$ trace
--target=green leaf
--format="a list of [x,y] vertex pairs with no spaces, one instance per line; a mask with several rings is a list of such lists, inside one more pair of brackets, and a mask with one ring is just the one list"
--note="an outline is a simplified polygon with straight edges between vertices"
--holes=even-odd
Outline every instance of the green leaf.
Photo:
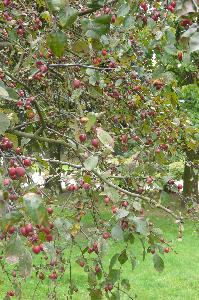
[[132,270],[134,270],[136,266],[137,262],[136,261],[136,257],[134,256],[132,256],[130,257],[131,265]]
[[154,254],[153,257],[154,268],[159,272],[162,272],[164,268],[164,262],[162,258],[157,254]]
[[56,256],[56,251],[54,247],[53,243],[49,242],[45,242],[44,244],[43,242],[43,247],[44,251],[51,259],[55,259],[57,255]]
[[97,134],[98,137],[102,144],[106,147],[111,150],[113,150],[114,146],[114,141],[113,139],[108,132],[105,131],[101,128],[96,128]]
[[130,290],[130,283],[128,279],[123,279],[121,282],[122,287],[126,290]]
[[111,20],[111,16],[109,15],[102,15],[100,16],[95,18],[94,20],[94,24],[111,25],[110,24]]
[[127,257],[126,249],[122,251],[118,258],[118,260],[122,266],[128,259],[128,255]]
[[120,291],[119,291],[115,290],[117,291],[111,292],[111,294],[110,298],[107,299],[114,300],[121,300],[122,298],[120,296]]
[[124,239],[124,235],[122,230],[119,224],[118,224],[114,226],[111,231],[112,238],[116,240],[121,241]]
[[98,17],[93,20],[92,21],[85,18],[82,20],[82,24],[83,30],[84,30],[87,37],[95,39],[100,39],[101,35],[105,34],[109,31],[110,27],[111,17],[110,15],[105,15]]
[[193,1],[191,0],[188,0],[184,1],[177,1],[177,6],[176,8],[178,16],[182,16],[187,15],[190,13],[196,12],[196,8]]
[[89,1],[87,5],[89,8],[96,9],[100,8],[104,6],[104,2],[106,1],[103,0],[91,0],[93,1]]
[[148,229],[148,225],[146,221],[147,220],[145,220],[141,217],[133,217],[132,220],[136,226],[136,232],[137,232],[143,235],[148,235],[149,231]]
[[118,260],[118,258],[120,254],[116,253],[115,256],[114,254],[110,261],[109,268],[109,270],[112,269]]
[[19,258],[19,271],[22,277],[24,278],[28,277],[31,273],[32,269],[32,256],[30,252],[26,250],[25,250],[21,256]]
[[47,37],[47,44],[51,50],[56,56],[61,57],[63,55],[67,42],[65,34],[61,31],[56,31],[58,32],[51,32]]
[[113,284],[120,279],[120,270],[118,269],[110,269],[110,271],[108,277],[108,281],[111,281],[112,285]]
[[42,225],[47,225],[48,223],[48,217],[46,209],[44,205],[43,204],[42,198],[37,194],[35,193],[30,193],[32,192],[28,193],[23,196],[25,208],[26,208],[28,214],[31,218],[35,224],[39,225],[44,224]]
[[176,55],[177,51],[176,47],[173,45],[168,45],[164,47],[165,52],[172,55]]
[[1,135],[5,133],[5,131],[9,128],[10,124],[10,121],[6,115],[7,114],[5,114],[1,112],[0,113],[0,133]]
[[160,198],[162,204],[168,204],[171,200],[170,196],[167,192],[163,191],[161,191]]
[[134,17],[130,15],[129,15],[125,17],[124,22],[124,26],[129,29],[130,28],[134,27],[134,26],[136,22],[136,21],[135,17]]
[[92,170],[97,166],[98,162],[98,156],[90,156],[92,157],[88,157],[84,162],[84,165],[86,169],[86,170],[90,171]]
[[65,28],[72,25],[76,20],[78,15],[78,14],[77,10],[72,7],[68,6],[66,10],[67,11],[60,11],[59,20],[59,24],[60,22],[61,27]]
[[6,133],[6,137],[13,143],[14,148],[17,148],[18,146],[18,137],[15,135]]
[[86,132],[89,132],[90,131],[92,127],[95,123],[97,119],[95,114],[91,112],[90,114],[89,112],[87,116],[88,120],[86,124],[85,127]]
[[61,9],[62,8],[66,7],[68,1],[64,0],[46,0],[48,5],[49,9],[53,11],[57,11]]
[[91,270],[88,274],[88,282],[91,287],[92,285],[92,287],[97,285],[97,281],[96,274],[92,271]]
[[199,50],[199,32],[195,32],[190,38],[189,43],[190,48],[190,52],[194,52]]
[[156,228],[156,227],[152,229],[153,234],[154,234],[158,236],[162,236],[163,234],[163,232],[160,228]]
[[15,235],[11,237],[11,238],[8,242],[5,249],[5,256],[8,263],[15,263],[19,261],[19,257],[23,254],[24,250],[24,246],[21,239],[18,235]]
[[0,87],[0,97],[5,98],[9,97],[9,95],[6,89],[2,87]]
[[1,228],[3,231],[7,231],[8,228],[16,223],[17,223],[22,219],[23,215],[18,211],[12,211],[9,213],[5,213],[1,216],[0,220]]
[[43,19],[48,23],[50,24],[52,21],[52,17],[50,13],[48,12],[50,11],[45,11],[41,13],[41,15],[42,19]]
[[74,52],[81,53],[81,52],[85,53],[89,53],[89,45],[87,41],[87,40],[82,39],[78,39],[78,40],[71,44],[71,48]]
[[134,201],[133,204],[133,208],[138,211],[142,210],[141,209],[141,203],[137,201]]
[[190,38],[196,31],[197,33],[197,29],[198,27],[196,23],[193,23],[189,28],[189,29],[184,32],[183,33],[181,36],[181,38]]
[[55,218],[54,224],[58,231],[60,236],[62,236],[67,242],[70,241],[71,237],[70,231],[72,227],[72,225],[68,220],[60,219],[62,218],[57,218],[56,220]]
[[117,219],[121,219],[129,215],[129,211],[128,211],[124,209],[118,209],[116,215]]
[[95,290],[90,290],[90,296],[91,298],[89,299],[94,300],[99,300],[103,299],[103,295],[101,290],[97,289],[93,289]]
[[104,187],[104,191],[105,193],[111,200],[116,201],[120,199],[120,196],[117,190],[116,189],[109,186],[105,184]]
[[118,12],[117,16],[118,14],[118,17],[123,17],[127,15],[129,13],[130,9],[130,5],[126,3],[127,4],[123,4],[119,9]]

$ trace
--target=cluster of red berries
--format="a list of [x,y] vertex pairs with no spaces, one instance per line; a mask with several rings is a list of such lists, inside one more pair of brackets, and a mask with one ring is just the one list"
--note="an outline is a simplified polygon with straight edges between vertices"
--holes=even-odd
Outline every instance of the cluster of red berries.
[[[93,138],[95,139],[92,139],[91,143],[94,148],[98,148],[100,144],[100,142],[98,138]],[[87,139],[87,138],[86,134],[83,134],[83,133],[79,135],[79,139],[81,143],[84,143]]]
[[40,60],[38,60],[37,62],[36,60],[36,65],[38,68],[38,72],[36,72],[33,76],[34,79],[39,80],[43,77],[45,76],[45,74],[48,70],[48,68],[46,64]]
[[68,191],[73,192],[78,191],[81,186],[84,190],[89,190],[91,186],[89,186],[91,185],[87,183],[82,180],[81,179],[79,187],[77,184],[69,184],[68,187]]
[[176,3],[177,2],[173,1],[168,5],[167,9],[172,13],[174,13],[176,5]]
[[170,179],[169,179],[167,183],[169,184],[167,185],[174,186],[175,185],[178,189],[178,191],[181,191],[183,189],[183,185],[180,183],[179,182],[176,186],[175,181],[176,180]]
[[9,150],[13,148],[13,142],[8,139],[10,138],[4,137],[3,137],[1,141],[1,142],[0,146],[1,150],[6,150],[4,151]]
[[88,253],[90,254],[94,252],[97,254],[99,253],[99,247],[97,242],[93,242],[95,243],[90,247],[88,249]]

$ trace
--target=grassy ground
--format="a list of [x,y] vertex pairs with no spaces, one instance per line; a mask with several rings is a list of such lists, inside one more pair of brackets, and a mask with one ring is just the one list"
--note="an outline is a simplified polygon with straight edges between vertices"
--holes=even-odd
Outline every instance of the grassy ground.
[[[156,272],[153,266],[151,254],[148,254],[144,262],[142,261],[140,244],[136,243],[131,247],[138,259],[138,264],[133,272],[130,267],[127,262],[124,275],[129,279],[132,287],[130,294],[133,296],[135,292],[140,300],[199,300],[199,238],[194,230],[193,223],[190,222],[185,225],[184,237],[182,242],[177,241],[178,230],[172,219],[170,217],[163,215],[152,216],[152,218],[160,228],[164,229],[165,234],[168,239],[172,240],[178,255],[172,252],[166,255],[165,256],[165,270],[160,274]],[[81,300],[85,298],[90,299],[87,292],[86,279],[87,279],[83,270],[77,265],[77,264],[73,264],[73,275],[79,288],[79,293],[75,294],[72,300]],[[22,296],[22,300],[31,300],[35,286],[37,282],[34,277],[23,283],[23,288],[24,292]],[[39,287],[38,291],[35,296],[35,300],[48,300],[46,293],[48,289],[49,283],[47,278]],[[4,274],[0,274],[0,299],[3,299],[6,290],[10,289],[10,286]],[[61,287],[58,294],[58,299],[62,300],[66,299],[66,293],[68,278],[68,272],[61,282]],[[107,267],[110,258],[115,252],[117,247],[118,251],[122,249],[122,244],[120,242],[110,249],[106,258],[107,260]],[[125,295],[120,298],[124,300],[128,299]],[[76,255],[75,250],[73,255]]]

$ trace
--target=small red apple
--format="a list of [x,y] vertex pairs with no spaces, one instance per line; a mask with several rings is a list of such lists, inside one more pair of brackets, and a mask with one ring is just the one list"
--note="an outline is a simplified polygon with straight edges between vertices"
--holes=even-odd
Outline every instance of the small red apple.
[[80,89],[81,84],[80,80],[76,79],[73,81],[73,84],[74,88],[78,89],[79,87]]
[[25,176],[26,172],[24,168],[22,167],[16,167],[16,174],[18,177],[22,177]]
[[105,49],[102,50],[102,55],[105,56],[107,55],[107,50]]
[[178,60],[181,61],[182,61],[183,57],[183,54],[181,50],[179,53],[178,51]]
[[93,147],[98,148],[99,146],[99,139],[95,138],[96,139],[93,139],[91,143],[92,143]]
[[79,139],[81,143],[85,142],[87,138],[86,134],[80,134],[79,137]]

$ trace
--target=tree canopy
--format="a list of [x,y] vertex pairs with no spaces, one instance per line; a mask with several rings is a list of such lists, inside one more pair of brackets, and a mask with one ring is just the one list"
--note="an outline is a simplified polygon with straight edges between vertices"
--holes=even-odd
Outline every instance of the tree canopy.
[[[0,129],[1,179],[0,232],[2,256],[1,265],[9,270],[9,264],[14,263],[19,280],[14,282],[4,299],[9,299],[13,292],[20,300],[23,280],[35,272],[39,281],[49,279],[59,287],[59,280],[68,272],[69,278],[66,290],[69,300],[79,289],[71,275],[73,247],[79,248],[79,256],[74,259],[85,271],[88,276],[88,295],[93,299],[119,299],[124,294],[133,300],[129,279],[121,275],[127,261],[135,268],[136,258],[130,249],[136,238],[141,242],[143,249],[143,259],[148,252],[151,256],[156,270],[160,272],[164,269],[163,255],[173,250],[171,245],[164,240],[164,233],[144,215],[147,208],[163,210],[174,218],[179,229],[179,240],[182,236],[184,217],[179,210],[172,210],[168,203],[171,196],[176,194],[188,207],[184,215],[197,214],[199,142],[198,119],[199,100],[198,89],[199,38],[197,18],[198,10],[196,1],[148,1],[94,0],[90,1],[44,0],[28,1],[3,0],[0,5],[0,62]],[[182,184],[176,184],[168,166],[180,159],[186,160],[186,173],[194,187],[182,194]],[[104,259],[108,247],[113,247],[118,241],[125,244],[121,253],[115,253],[110,262],[109,270],[104,270]],[[35,171],[44,172],[46,177],[45,186],[35,184],[32,176]],[[60,181],[66,182],[66,189],[60,201]],[[85,220],[90,215],[92,219],[92,228],[87,228]],[[106,218],[102,213],[105,205],[112,217]],[[48,263],[34,260],[39,253]],[[48,299],[56,299],[56,289],[52,289],[53,298]]]

